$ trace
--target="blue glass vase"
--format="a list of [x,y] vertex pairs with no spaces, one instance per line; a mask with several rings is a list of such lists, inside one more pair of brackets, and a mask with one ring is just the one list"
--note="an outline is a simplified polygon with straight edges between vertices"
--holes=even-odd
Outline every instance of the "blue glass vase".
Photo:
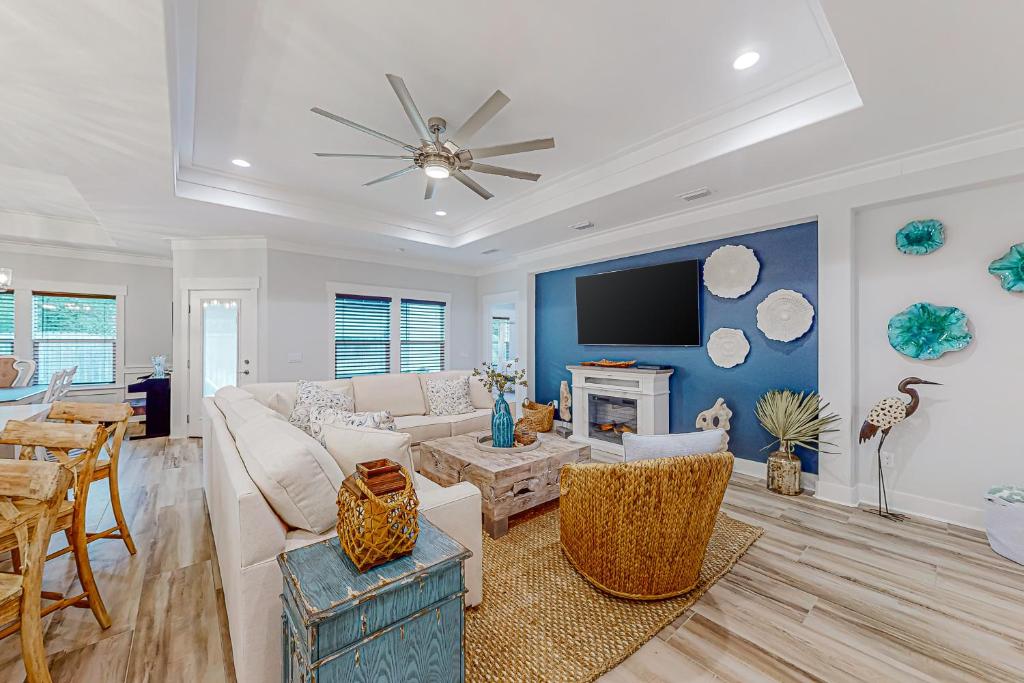
[[492,424],[491,428],[492,436],[492,446],[502,448],[511,448],[514,443],[514,423],[509,405],[505,399],[503,394],[499,394],[495,402],[492,415]]

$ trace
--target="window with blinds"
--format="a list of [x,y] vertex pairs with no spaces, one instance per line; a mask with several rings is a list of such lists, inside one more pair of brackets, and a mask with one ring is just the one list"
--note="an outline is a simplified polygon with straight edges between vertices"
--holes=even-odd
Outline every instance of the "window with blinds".
[[117,360],[117,297],[34,292],[32,299],[32,329],[33,357],[37,364],[35,383],[47,383],[57,370],[78,366],[72,384],[115,383]]
[[445,327],[446,304],[442,302],[407,299],[402,299],[400,313],[401,318],[400,355],[401,372],[422,372],[445,370]]
[[14,291],[0,291],[0,355],[13,355],[14,351]]
[[335,300],[335,378],[341,378],[391,372],[391,298],[383,297],[337,294]]

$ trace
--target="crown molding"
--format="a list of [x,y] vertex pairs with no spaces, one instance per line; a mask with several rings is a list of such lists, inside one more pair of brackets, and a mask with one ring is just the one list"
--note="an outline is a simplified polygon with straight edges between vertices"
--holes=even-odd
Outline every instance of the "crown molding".
[[[1024,152],[1024,121],[814,176],[626,224],[522,253],[507,262],[478,270],[476,275],[481,276],[525,268],[537,272],[600,260],[607,257],[588,258],[585,254],[616,243],[633,241],[669,230],[755,211],[796,204],[802,201],[865,187],[865,192],[847,198],[852,211],[931,192],[947,191],[1024,176],[1024,167],[1019,152]],[[690,235],[682,239],[677,237],[653,245],[647,241],[636,253],[773,228],[815,218],[815,213],[797,210],[776,218],[771,218],[757,227],[744,226],[710,235]],[[906,190],[892,185],[894,181],[906,180],[934,171],[932,180],[927,179]],[[972,163],[980,167],[963,170],[963,165]]]
[[0,240],[0,252],[23,254],[75,259],[82,259],[105,262],[165,268],[171,268],[172,264],[170,258],[128,253],[99,249],[25,243],[4,240]]
[[231,237],[215,236],[211,237],[190,239],[171,239],[170,243],[172,252],[183,251],[226,250],[268,249],[268,240],[264,236],[255,235]]
[[428,259],[368,250],[341,249],[296,243],[275,239],[268,239],[268,249],[278,251],[336,259],[394,266],[423,271],[474,277],[478,274],[477,269],[463,266],[445,263]]

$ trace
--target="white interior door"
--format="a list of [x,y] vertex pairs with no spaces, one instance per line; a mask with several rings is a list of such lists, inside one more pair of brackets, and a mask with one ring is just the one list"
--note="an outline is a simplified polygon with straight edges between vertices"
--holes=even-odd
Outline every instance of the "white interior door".
[[211,396],[224,386],[242,386],[257,380],[257,322],[256,293],[252,290],[191,290],[189,301],[189,356],[187,367],[189,376],[188,435],[202,436],[202,398]]

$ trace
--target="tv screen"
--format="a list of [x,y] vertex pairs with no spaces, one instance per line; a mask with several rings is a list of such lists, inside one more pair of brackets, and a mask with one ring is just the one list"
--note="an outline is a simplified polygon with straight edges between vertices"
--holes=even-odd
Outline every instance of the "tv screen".
[[604,273],[576,278],[576,294],[578,343],[586,345],[672,346],[701,346],[699,302],[699,261],[691,260]]

